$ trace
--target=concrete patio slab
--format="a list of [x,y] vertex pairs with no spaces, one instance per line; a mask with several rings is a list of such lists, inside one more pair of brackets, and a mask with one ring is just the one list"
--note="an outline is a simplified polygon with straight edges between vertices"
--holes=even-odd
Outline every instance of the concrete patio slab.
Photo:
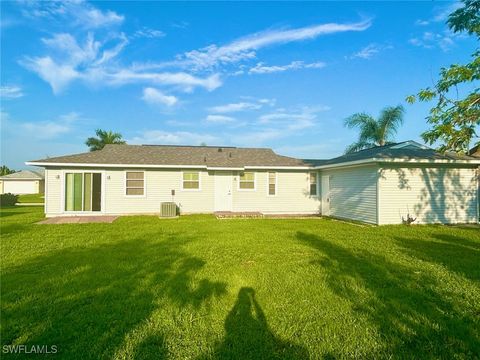
[[116,220],[119,216],[70,216],[66,217],[56,217],[48,218],[37,223],[38,224],[65,224],[88,223],[111,223]]

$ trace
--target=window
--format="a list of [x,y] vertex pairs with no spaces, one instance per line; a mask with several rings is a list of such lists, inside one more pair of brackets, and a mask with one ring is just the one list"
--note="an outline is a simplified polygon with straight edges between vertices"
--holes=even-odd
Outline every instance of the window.
[[129,196],[142,196],[145,194],[144,183],[144,179],[145,175],[144,172],[126,172],[126,192],[125,194]]
[[255,188],[255,174],[252,172],[245,172],[240,174],[239,181],[239,189],[246,190],[254,190]]
[[268,175],[268,195],[272,195],[270,196],[276,195],[276,177],[277,177],[275,172],[269,172]]
[[65,173],[65,211],[101,211],[101,173],[93,173],[87,172],[83,173],[79,172],[77,173]]
[[317,195],[317,173],[310,173],[309,181],[310,187],[310,195],[315,196]]
[[183,189],[189,190],[196,189],[200,189],[199,172],[184,172],[183,175]]

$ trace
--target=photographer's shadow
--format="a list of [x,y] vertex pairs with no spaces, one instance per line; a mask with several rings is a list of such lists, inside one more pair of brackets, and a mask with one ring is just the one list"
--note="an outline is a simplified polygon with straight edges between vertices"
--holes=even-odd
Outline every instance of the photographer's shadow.
[[225,326],[226,334],[222,343],[217,346],[214,353],[214,358],[225,359],[303,359],[308,358],[308,353],[304,348],[278,338],[269,328],[264,312],[256,300],[254,288],[245,287],[240,289],[237,300],[227,317],[225,321]]

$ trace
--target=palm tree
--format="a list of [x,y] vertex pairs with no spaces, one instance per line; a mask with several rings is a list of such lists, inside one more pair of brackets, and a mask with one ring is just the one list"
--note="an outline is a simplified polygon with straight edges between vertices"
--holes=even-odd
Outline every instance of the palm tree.
[[404,110],[403,106],[399,105],[395,107],[387,107],[382,110],[378,119],[374,119],[373,117],[365,113],[356,113],[345,119],[344,123],[347,128],[360,128],[360,133],[358,141],[348,146],[345,152],[350,153],[377,146],[383,146],[392,143],[394,136],[397,131],[399,126],[403,123],[403,118]]
[[126,142],[122,139],[122,135],[119,133],[97,129],[95,132],[98,137],[90,137],[86,140],[85,144],[90,148],[90,151],[94,151],[103,149],[106,144],[126,144]]
[[4,165],[0,167],[0,176],[9,175],[7,174],[15,173],[15,170],[11,169]]

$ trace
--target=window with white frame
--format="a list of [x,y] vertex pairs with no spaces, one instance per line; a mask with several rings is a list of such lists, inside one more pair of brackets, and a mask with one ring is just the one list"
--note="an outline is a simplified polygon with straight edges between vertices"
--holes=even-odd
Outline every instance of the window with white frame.
[[136,171],[128,172],[127,170],[126,175],[126,190],[125,194],[128,196],[143,196],[145,193],[145,181],[144,176],[145,176],[144,172]]
[[313,172],[311,172],[309,178],[309,187],[310,195],[312,196],[316,196],[317,194],[317,173]]
[[244,190],[254,190],[255,188],[255,174],[252,172],[244,172],[240,174],[239,181],[239,189]]
[[183,189],[190,190],[196,190],[200,188],[200,181],[199,172],[184,172],[183,175]]
[[277,174],[274,172],[269,172],[268,175],[268,195],[272,196],[276,195],[277,179]]

